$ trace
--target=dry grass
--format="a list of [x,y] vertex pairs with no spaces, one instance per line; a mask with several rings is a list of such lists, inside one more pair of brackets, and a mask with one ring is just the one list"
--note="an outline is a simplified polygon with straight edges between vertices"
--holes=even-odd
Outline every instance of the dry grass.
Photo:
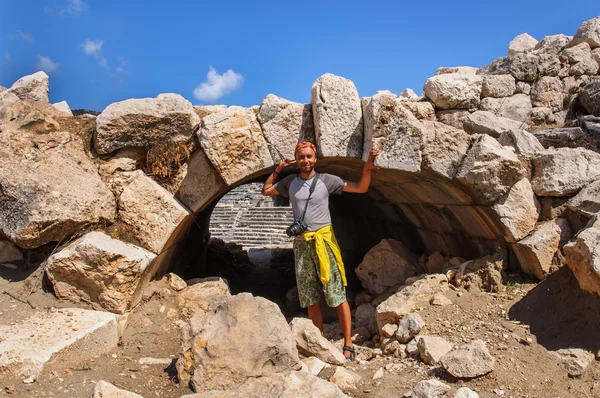
[[145,173],[153,176],[158,179],[167,180],[177,174],[182,165],[188,161],[193,151],[193,143],[189,142],[185,142],[175,143],[171,141],[157,143],[148,151],[146,160]]

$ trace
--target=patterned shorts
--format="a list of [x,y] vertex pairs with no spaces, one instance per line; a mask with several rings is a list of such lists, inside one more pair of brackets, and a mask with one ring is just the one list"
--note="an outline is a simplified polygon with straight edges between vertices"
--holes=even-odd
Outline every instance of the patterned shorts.
[[328,307],[336,307],[346,301],[346,294],[336,260],[328,245],[326,244],[331,266],[329,283],[321,284],[319,273],[319,263],[316,251],[314,240],[307,242],[302,237],[298,237],[293,241],[293,246],[295,258],[295,267],[298,292],[301,307],[306,308],[314,304],[320,300],[320,295],[322,290]]

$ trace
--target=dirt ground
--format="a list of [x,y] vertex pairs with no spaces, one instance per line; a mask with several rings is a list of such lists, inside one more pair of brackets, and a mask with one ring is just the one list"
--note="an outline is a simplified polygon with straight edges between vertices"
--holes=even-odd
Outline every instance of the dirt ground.
[[[484,340],[496,362],[494,372],[474,380],[457,380],[447,376],[440,367],[427,365],[414,358],[399,359],[385,356],[362,363],[352,363],[347,366],[363,377],[356,390],[344,391],[352,397],[397,397],[412,389],[419,381],[435,377],[453,387],[450,396],[457,389],[465,385],[484,397],[600,397],[600,362],[594,361],[580,378],[570,378],[564,368],[549,351],[563,348],[580,347],[596,353],[600,348],[600,297],[581,292],[570,270],[563,268],[539,284],[517,280],[505,281],[499,293],[469,292],[461,289],[446,293],[452,304],[445,306],[432,306],[425,302],[418,312],[427,323],[421,334],[440,336],[457,345],[476,339]],[[152,282],[142,302],[131,314],[120,345],[112,353],[87,361],[64,361],[50,363],[32,385],[0,374],[0,396],[29,397],[91,397],[96,381],[105,380],[119,387],[147,397],[179,397],[192,391],[179,385],[174,364],[179,352],[179,329],[175,322],[182,318],[177,309],[174,293],[164,280]],[[0,323],[7,324],[53,307],[87,307],[83,304],[64,303],[38,289],[31,290],[25,280],[36,282],[41,272],[6,269],[0,266]],[[143,358],[159,358],[172,364],[143,365],[138,361]],[[384,377],[373,381],[373,374],[384,367]],[[324,369],[319,376],[326,378],[331,375],[333,369]],[[337,328],[336,322],[329,328]]]

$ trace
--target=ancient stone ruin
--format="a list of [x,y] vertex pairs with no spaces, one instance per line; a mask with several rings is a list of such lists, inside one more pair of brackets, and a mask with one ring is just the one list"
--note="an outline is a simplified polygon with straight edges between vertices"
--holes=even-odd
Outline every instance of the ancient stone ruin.
[[[508,274],[524,274],[541,281],[567,266],[583,291],[600,295],[600,21],[599,17],[584,22],[574,36],[552,35],[538,41],[527,35],[519,36],[509,44],[508,54],[483,67],[441,67],[425,83],[422,97],[407,89],[399,95],[385,90],[362,98],[351,80],[325,73],[313,83],[311,104],[295,103],[270,94],[257,107],[195,106],[178,94],[162,94],[154,98],[131,99],[111,104],[97,116],[72,116],[67,103],[49,104],[49,78],[43,71],[21,78],[9,88],[0,88],[0,263],[23,268],[36,253],[46,253],[39,270],[54,296],[101,311],[98,327],[89,324],[72,328],[101,331],[96,348],[106,351],[117,344],[117,329],[126,327],[127,318],[149,295],[150,282],[166,276],[179,298],[181,313],[181,349],[176,365],[179,383],[198,392],[211,390],[266,391],[298,391],[299,396],[341,396],[360,381],[344,367],[337,348],[310,324],[295,318],[290,325],[273,302],[247,293],[231,295],[226,281],[210,277],[206,256],[210,241],[210,219],[221,212],[216,202],[236,187],[249,183],[262,183],[299,140],[315,142],[319,154],[317,170],[357,181],[370,149],[381,150],[368,194],[347,194],[331,198],[332,219],[349,273],[357,340],[377,342],[379,352],[362,355],[364,362],[379,355],[417,355],[423,363],[439,367],[455,378],[473,379],[493,372],[495,362],[484,341],[476,339],[457,346],[436,336],[420,335],[419,309],[423,302],[443,306],[448,292],[459,289],[497,292]],[[41,359],[11,348],[0,352],[0,370],[34,381],[52,355]],[[420,382],[410,393],[415,397],[444,395],[450,387],[434,379]],[[260,233],[262,212],[246,211],[248,235]],[[321,361],[338,366],[328,382],[316,377]],[[0,346],[8,344],[11,329],[1,329]],[[66,316],[91,320],[79,309]],[[226,237],[243,244],[243,237],[232,233]],[[249,336],[245,328],[264,332]],[[454,396],[473,396],[464,390]],[[299,355],[315,358],[301,362]]]

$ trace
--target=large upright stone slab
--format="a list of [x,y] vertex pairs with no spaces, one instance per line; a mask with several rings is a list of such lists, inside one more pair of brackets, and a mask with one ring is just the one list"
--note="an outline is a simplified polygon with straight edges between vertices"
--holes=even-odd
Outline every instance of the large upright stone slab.
[[75,241],[59,252],[50,256],[47,260],[46,273],[56,296],[62,299],[78,302],[82,301],[89,302],[111,312],[122,314],[129,310],[139,303],[142,294],[151,276],[148,271],[151,263],[156,256],[152,253],[138,247],[116,240],[101,232],[90,232]]
[[50,362],[60,362],[66,368],[78,365],[85,361],[107,353],[116,347],[118,342],[117,315],[106,312],[94,311],[72,308],[66,308],[51,312],[40,312],[24,320],[8,325],[0,323],[0,370],[18,377],[37,379],[46,364]]
[[296,144],[300,141],[306,141],[315,143],[314,128],[312,114],[312,108],[310,104],[302,104],[294,102],[269,94],[261,103],[258,115],[258,120],[261,125],[275,165],[285,158],[293,159]]
[[212,164],[203,150],[200,149],[193,153],[188,162],[182,181],[176,194],[176,196],[191,212],[195,212],[199,210],[210,202],[211,198],[215,197],[217,194],[227,188],[227,185],[221,176]]
[[588,224],[585,229],[581,231],[567,244],[563,248],[566,258],[566,262],[578,281],[579,285],[582,290],[600,295],[600,222],[598,216],[595,216]]
[[318,78],[312,86],[311,104],[313,113],[316,143],[319,156],[332,156],[361,157],[363,153],[364,134],[361,104],[356,88],[353,82],[347,79],[328,73]]
[[163,250],[164,246],[174,230],[190,213],[167,191],[157,183],[138,170],[134,173],[118,199],[119,213],[119,219],[129,226],[132,233],[143,247],[157,254]]
[[99,154],[107,154],[128,146],[148,148],[157,143],[167,140],[174,142],[186,142],[197,129],[200,123],[200,119],[195,112],[192,104],[179,94],[161,94],[154,98],[129,99],[111,104],[96,117],[96,133],[94,137],[94,146]]
[[540,205],[527,178],[523,178],[511,187],[508,193],[497,201],[493,206],[493,210],[498,214],[500,221],[504,228],[504,239],[508,242],[515,242],[525,237],[535,227],[540,211]]
[[459,73],[453,73],[451,74],[443,74],[430,77],[426,82],[424,86],[424,93],[427,98],[431,99],[437,108],[444,109],[464,109],[475,108],[479,106],[483,82],[483,78],[479,75]]
[[219,112],[203,117],[202,125],[198,133],[198,137],[206,155],[224,180],[228,185],[232,184],[255,172],[273,165],[274,163],[254,109],[249,109],[237,106],[233,106]]
[[533,160],[533,168],[534,172],[532,180],[532,185],[535,193],[539,196],[565,196],[577,193],[582,188],[588,184],[600,178],[600,154],[581,148],[559,148],[557,149],[548,149],[539,153]]
[[362,155],[363,160],[367,160],[371,149],[379,149],[383,152],[376,159],[376,164],[383,167],[412,172],[420,171],[421,166],[422,126],[418,119],[402,105],[403,101],[390,92],[378,92],[372,97],[362,98],[362,105],[364,117],[365,133],[365,143]]
[[471,143],[471,137],[461,129],[454,128],[440,122],[422,121],[423,128],[422,169],[430,171],[452,180],[456,175]]

